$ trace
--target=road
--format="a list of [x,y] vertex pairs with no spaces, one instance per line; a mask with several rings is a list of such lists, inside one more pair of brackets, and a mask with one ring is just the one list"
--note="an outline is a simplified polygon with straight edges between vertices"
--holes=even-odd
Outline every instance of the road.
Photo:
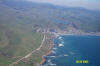
[[27,58],[31,56],[32,54],[41,49],[45,41],[46,37],[44,34],[44,36],[40,46],[39,45],[39,49],[38,47],[37,49],[32,51],[32,52],[29,53],[25,56],[21,58],[9,65],[10,66],[14,66],[12,65],[18,64],[18,62],[22,61],[22,60]]

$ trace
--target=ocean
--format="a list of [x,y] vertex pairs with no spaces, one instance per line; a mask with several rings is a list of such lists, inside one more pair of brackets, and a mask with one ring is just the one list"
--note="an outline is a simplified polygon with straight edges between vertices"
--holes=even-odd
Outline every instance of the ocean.
[[47,56],[45,56],[46,61],[45,62],[42,66],[100,66],[100,36],[87,36],[83,35],[85,36],[79,35],[62,35],[53,40],[56,45],[52,48],[51,54],[50,54]]

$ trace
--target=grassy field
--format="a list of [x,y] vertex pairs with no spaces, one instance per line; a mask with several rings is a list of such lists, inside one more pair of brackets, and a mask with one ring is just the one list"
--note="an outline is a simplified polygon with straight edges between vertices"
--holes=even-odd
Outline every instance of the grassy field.
[[[48,51],[49,53],[52,45],[52,41],[50,39],[46,39],[46,40],[43,45],[42,48],[33,54],[31,55],[33,56],[28,57],[30,58],[25,59],[21,62],[20,62],[14,66],[36,66],[40,65],[41,61],[43,60],[42,57],[43,55],[48,53]],[[46,36],[47,36],[47,35],[46,34]]]
[[33,50],[34,50],[39,47],[42,41],[43,35],[39,33],[31,32],[30,30],[30,32],[26,30],[26,31],[23,32],[23,29],[22,31],[19,29],[14,29],[16,28],[11,29],[5,26],[5,28],[3,25],[2,29],[4,30],[0,30],[1,31],[0,34],[0,66],[7,66],[13,62],[17,59],[18,59],[26,55]]
[[[1,9],[0,14],[0,66],[7,66],[13,62],[14,62],[18,59],[26,55],[32,51],[36,49],[40,46],[41,42],[42,42],[43,36],[41,33],[34,31],[42,26],[38,25],[40,26],[34,26],[39,24],[41,24],[37,22],[36,24],[34,21],[35,20],[30,19],[29,13],[28,15],[26,12],[23,12],[19,10],[18,11],[13,9],[6,6],[4,6],[0,4],[0,11]],[[41,56],[39,57],[38,55],[39,60],[38,58],[36,62],[39,61],[41,61]],[[9,16],[10,14],[10,18]],[[27,16],[24,16],[25,15]]]
[[[72,25],[75,28],[83,31],[90,32],[100,32],[100,11],[95,11],[89,10],[82,8],[78,8],[62,7],[49,4],[33,3],[28,2],[24,1],[14,0],[0,0],[0,66],[7,66],[13,62],[14,62],[18,59],[21,58],[29,53],[33,50],[34,50],[39,47],[43,38],[43,35],[41,34],[44,29],[49,29],[47,28],[54,29],[67,30],[68,26]],[[24,59],[23,61],[18,63],[16,66],[35,66],[40,63],[42,59],[41,56],[45,54],[50,50],[49,47],[51,42],[50,39],[46,39],[46,41],[40,51],[39,51],[35,53],[30,57],[28,59]],[[36,30],[41,29],[41,31],[39,32]],[[65,24],[66,23],[68,24]]]

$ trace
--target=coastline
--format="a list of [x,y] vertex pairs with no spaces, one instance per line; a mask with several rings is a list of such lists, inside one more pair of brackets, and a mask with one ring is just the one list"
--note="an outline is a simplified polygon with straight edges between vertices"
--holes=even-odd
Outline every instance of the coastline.
[[71,34],[67,33],[54,33],[54,35],[55,37],[53,38],[56,38],[62,35],[74,35],[85,36],[85,35],[90,36],[100,36],[100,33],[96,34],[95,32],[95,34],[87,33],[77,34],[79,33],[69,33]]
[[[82,55],[80,54],[81,53],[81,51],[79,51],[79,49],[77,49],[77,47],[75,47],[75,52],[73,48],[73,46],[75,46],[75,45],[79,45],[78,47],[80,48],[80,47],[82,48],[82,47],[84,47],[84,49],[87,48],[87,51],[88,51],[89,47],[91,48],[91,50],[90,50],[91,52],[90,52],[90,56],[91,56],[91,53],[92,51],[91,50],[92,50],[92,47],[94,47],[97,48],[98,47],[98,43],[95,43],[94,41],[98,42],[99,41],[100,42],[99,39],[100,39],[100,36],[99,36],[99,39],[98,38],[97,36],[85,36],[83,35],[83,36],[78,36],[78,37],[77,36],[64,36],[65,37],[61,36],[61,37],[58,37],[58,39],[56,40],[57,44],[60,44],[60,42],[58,42],[60,40],[62,42],[64,41],[63,45],[65,46],[61,48],[59,48],[59,45],[56,45],[56,47],[55,47],[57,50],[54,50],[56,52],[56,54],[50,54],[49,56],[46,57],[46,62],[43,64],[43,66],[47,65],[46,66],[49,66],[50,65],[51,66],[51,64],[53,65],[54,63],[55,65],[61,66],[61,64],[58,63],[61,62],[63,63],[62,59],[65,59],[66,62],[67,58],[70,58],[68,60],[70,60],[71,59],[72,62],[73,62],[72,59],[75,58],[77,60],[78,57],[80,58],[80,56],[83,56],[84,58],[83,59],[85,59],[86,56],[84,56],[85,55],[85,53],[87,53],[88,54],[89,52],[84,52],[84,55]],[[89,59],[90,57],[89,58],[86,58],[87,60],[89,60],[89,62],[91,62],[91,60]],[[95,47],[95,44],[97,44],[97,47]],[[52,59],[51,56],[55,56]],[[68,63],[69,61],[64,63],[67,65],[66,63]],[[66,45],[66,43],[70,43]],[[77,44],[77,42],[80,42]],[[86,47],[86,46],[89,46],[89,47]],[[67,53],[66,50],[68,50]],[[72,44],[75,43],[74,45]],[[80,37],[81,39],[79,39]],[[71,44],[70,42],[72,42]],[[81,43],[83,44],[81,45]],[[91,45],[92,47],[90,47]],[[70,48],[72,48],[71,50]],[[77,54],[79,54],[78,56]],[[55,61],[56,59],[57,61]],[[68,38],[71,37],[71,38]],[[83,50],[86,51],[86,50]],[[66,37],[68,37],[66,38]],[[61,39],[63,39],[61,40]],[[69,40],[69,39],[71,39]],[[91,41],[91,40],[93,40]],[[85,42],[85,44],[84,43]],[[92,44],[92,43],[94,43]],[[82,50],[80,49],[80,50]],[[74,55],[74,54],[76,54]],[[65,57],[65,56],[67,56]],[[66,58],[66,57],[68,57]],[[59,60],[61,60],[59,61]],[[69,64],[70,65],[70,63]],[[61,37],[62,37],[62,38]],[[77,37],[77,38],[76,37]],[[61,39],[60,39],[61,38]],[[76,39],[76,40],[75,39]],[[78,39],[78,40],[77,39]],[[96,40],[95,39],[96,39]],[[68,40],[68,41],[67,40]],[[69,45],[69,46],[68,45]],[[93,45],[93,46],[92,46]],[[68,47],[67,47],[68,46]],[[63,48],[63,49],[62,49]],[[60,49],[60,50],[59,50]],[[70,49],[70,50],[69,49]],[[93,49],[94,50],[94,49]],[[77,50],[78,50],[78,51]],[[97,51],[97,50],[96,50]],[[74,56],[74,57],[73,56]],[[55,58],[56,57],[56,58]],[[42,65],[41,65],[42,66]],[[74,66],[74,65],[73,66]]]
[[[87,35],[92,36],[100,36],[100,33],[93,33],[95,34],[89,33],[84,33],[86,32],[80,33],[57,33],[53,32],[55,33],[49,33],[53,35],[52,39],[53,38],[56,38],[62,35],[78,35],[83,36]],[[51,50],[54,46],[55,45],[54,42],[52,40],[53,43],[52,44],[48,44],[50,45],[49,49],[50,49],[48,53],[44,54],[42,57],[42,61],[41,61],[39,66],[43,64],[46,60],[44,57],[44,56],[48,56],[51,52]]]
[[40,63],[41,66],[46,60],[44,57],[44,56],[48,56],[51,52],[51,50],[55,44],[53,42],[52,44],[48,44],[50,45],[49,49],[50,49],[48,53],[44,54],[42,57],[42,61]]

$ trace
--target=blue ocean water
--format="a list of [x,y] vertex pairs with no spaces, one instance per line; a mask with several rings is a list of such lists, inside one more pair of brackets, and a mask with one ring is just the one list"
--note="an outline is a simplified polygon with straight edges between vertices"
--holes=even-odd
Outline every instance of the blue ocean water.
[[[100,36],[87,36],[71,35],[63,35],[55,39],[54,40],[55,44],[56,44],[52,49],[52,51],[50,55],[45,57],[46,61],[42,66],[100,66]],[[89,62],[87,63],[76,63],[76,60],[86,60]]]

